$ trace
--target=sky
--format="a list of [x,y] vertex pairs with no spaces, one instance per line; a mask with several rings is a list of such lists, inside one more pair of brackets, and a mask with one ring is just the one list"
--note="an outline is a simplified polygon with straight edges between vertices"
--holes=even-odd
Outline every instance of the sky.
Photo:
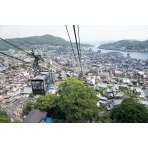
[[[80,33],[80,38],[81,42],[103,41],[112,41],[125,39],[129,39],[144,40],[148,39],[148,25],[79,25]],[[3,38],[15,38],[17,37],[22,38],[20,37],[38,36],[48,34],[59,37],[64,38],[64,39],[69,41],[68,35],[67,34],[66,29],[64,25],[0,25],[0,37]],[[67,26],[70,34],[71,40],[74,41],[74,35],[72,25],[69,25]]]

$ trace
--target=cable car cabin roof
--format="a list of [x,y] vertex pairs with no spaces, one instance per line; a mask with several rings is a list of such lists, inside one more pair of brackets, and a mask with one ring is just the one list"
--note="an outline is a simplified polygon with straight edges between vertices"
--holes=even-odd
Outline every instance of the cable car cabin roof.
[[39,75],[35,76],[32,80],[44,80],[46,77],[46,75]]
[[42,80],[46,79],[49,75],[49,72],[40,72],[39,74],[35,76],[32,80]]
[[43,71],[45,72],[40,72],[39,75],[49,75],[49,72],[47,71]]

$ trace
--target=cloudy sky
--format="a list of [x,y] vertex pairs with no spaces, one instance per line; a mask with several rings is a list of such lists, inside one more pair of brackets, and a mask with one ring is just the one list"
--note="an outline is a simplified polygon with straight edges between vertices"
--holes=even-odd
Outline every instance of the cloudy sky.
[[[145,40],[148,39],[148,25],[81,25],[79,26],[80,30],[80,38],[81,42],[94,41],[114,40],[129,39]],[[68,36],[64,25],[19,25],[0,25],[0,37],[3,38],[12,38],[21,37],[38,36],[42,35],[49,34],[56,36],[61,37],[67,40],[68,40]],[[72,25],[68,25],[68,30],[69,30],[72,41],[74,41],[74,35],[72,27]]]

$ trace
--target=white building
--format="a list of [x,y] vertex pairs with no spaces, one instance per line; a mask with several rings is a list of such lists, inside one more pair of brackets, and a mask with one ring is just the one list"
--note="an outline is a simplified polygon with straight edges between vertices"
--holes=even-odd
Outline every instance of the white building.
[[7,94],[7,95],[12,97],[20,94],[21,93],[21,89],[19,88],[14,87],[13,89],[8,91]]

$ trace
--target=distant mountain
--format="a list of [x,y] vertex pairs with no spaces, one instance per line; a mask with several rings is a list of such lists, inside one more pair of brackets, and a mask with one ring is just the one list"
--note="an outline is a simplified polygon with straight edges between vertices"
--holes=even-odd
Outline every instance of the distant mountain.
[[112,43],[103,44],[97,48],[109,50],[114,50],[129,51],[148,51],[148,40],[144,41],[130,40],[122,40]]
[[[34,45],[46,45],[59,46],[70,47],[70,45],[69,41],[64,40],[63,38],[57,37],[50,35],[45,35],[41,36],[36,36],[21,38],[5,39],[8,41],[17,46],[26,47],[26,48]],[[8,45],[4,43],[3,44],[1,40],[0,43],[0,50],[5,50],[11,47],[11,46]],[[81,44],[81,46],[85,46],[85,45],[87,46],[88,44]]]

